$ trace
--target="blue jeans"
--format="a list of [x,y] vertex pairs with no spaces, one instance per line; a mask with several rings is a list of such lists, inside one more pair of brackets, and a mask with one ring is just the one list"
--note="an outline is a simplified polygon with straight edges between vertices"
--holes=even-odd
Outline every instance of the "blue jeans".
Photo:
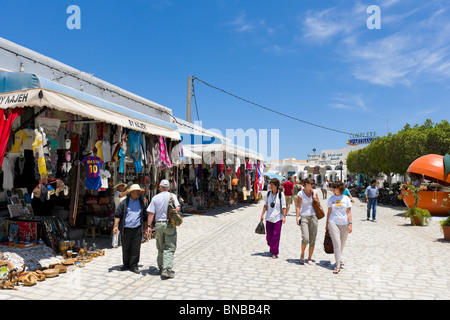
[[377,198],[369,198],[368,201],[369,201],[367,207],[367,217],[369,220],[370,216],[370,212],[372,206],[373,210],[372,219],[375,220],[376,218]]

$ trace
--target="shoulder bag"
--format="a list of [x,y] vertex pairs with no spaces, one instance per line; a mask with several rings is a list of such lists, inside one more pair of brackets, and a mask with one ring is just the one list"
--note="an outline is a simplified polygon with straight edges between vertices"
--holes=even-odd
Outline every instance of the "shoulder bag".
[[170,199],[168,204],[167,213],[168,224],[174,228],[182,224],[183,220],[183,216],[181,212],[177,211],[176,208],[172,192],[170,195]]
[[314,191],[312,191],[312,202],[313,208],[315,212],[317,219],[322,219],[325,215],[324,211],[319,201],[314,198]]

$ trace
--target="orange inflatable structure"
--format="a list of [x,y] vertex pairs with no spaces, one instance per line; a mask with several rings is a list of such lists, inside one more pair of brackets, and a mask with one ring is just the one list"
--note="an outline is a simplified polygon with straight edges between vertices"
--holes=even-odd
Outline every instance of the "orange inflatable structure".
[[[431,154],[420,157],[411,164],[407,170],[408,173],[422,176],[428,180],[436,183],[444,187],[450,187],[450,173],[444,162],[444,156]],[[432,216],[447,216],[450,210],[450,192],[446,191],[427,190],[423,190],[418,193],[421,198],[418,207],[428,210]],[[414,198],[413,196],[409,191],[408,196],[405,195],[407,191],[403,189],[402,193],[404,202],[408,208],[414,205]]]

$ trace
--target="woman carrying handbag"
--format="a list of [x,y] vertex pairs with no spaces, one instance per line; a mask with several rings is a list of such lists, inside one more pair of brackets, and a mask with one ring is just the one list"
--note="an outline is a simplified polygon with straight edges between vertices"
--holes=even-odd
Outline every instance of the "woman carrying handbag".
[[284,224],[286,220],[286,204],[285,197],[283,193],[280,189],[280,183],[278,179],[274,178],[270,180],[269,189],[262,212],[260,221],[266,220],[266,237],[267,243],[270,248],[270,253],[272,254],[272,258],[278,258],[280,237],[281,237],[281,230],[282,224]]
[[352,233],[352,217],[351,210],[352,204],[349,197],[344,195],[345,187],[342,182],[336,182],[332,184],[332,188],[334,195],[329,198],[328,203],[328,211],[326,221],[326,229],[329,233],[332,239],[335,259],[335,268],[333,272],[334,274],[338,274],[341,268],[344,264],[342,261],[342,253],[349,233]]
[[314,180],[310,178],[305,180],[304,189],[297,193],[296,216],[297,225],[301,227],[302,237],[301,249],[300,264],[304,264],[305,262],[304,256],[307,244],[308,245],[309,243],[308,264],[313,264],[312,257],[314,251],[317,233],[318,221],[313,205],[314,200],[319,201],[317,194],[313,188]]

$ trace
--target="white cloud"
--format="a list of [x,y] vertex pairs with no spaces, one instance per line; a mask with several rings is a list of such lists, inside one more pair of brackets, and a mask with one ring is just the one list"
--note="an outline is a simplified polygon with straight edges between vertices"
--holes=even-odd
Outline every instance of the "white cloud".
[[272,35],[275,33],[275,29],[267,25],[266,20],[262,19],[249,19],[245,13],[246,12],[241,12],[232,20],[224,24],[227,26],[231,26],[235,32],[239,33],[252,32],[262,32],[266,35]]
[[[313,12],[308,12],[302,23],[304,32],[301,38],[320,46],[332,45],[339,59],[349,65],[350,73],[357,79],[384,86],[409,85],[419,80],[428,80],[435,81],[444,80],[448,81],[450,76],[450,21],[446,17],[447,9],[439,2],[428,2],[419,8],[414,8],[407,5],[405,12],[398,14],[391,10],[386,13],[382,9],[395,5],[400,1],[388,0],[381,3],[382,11],[382,30],[368,30],[365,26],[365,19],[369,16],[365,12],[362,5],[358,3],[352,7],[336,7],[325,10]],[[344,108],[345,104],[341,105],[337,103],[334,107]]]
[[336,109],[358,110],[361,111],[369,111],[369,108],[364,100],[361,93],[357,95],[342,95],[333,99],[335,103],[330,103],[329,106]]

